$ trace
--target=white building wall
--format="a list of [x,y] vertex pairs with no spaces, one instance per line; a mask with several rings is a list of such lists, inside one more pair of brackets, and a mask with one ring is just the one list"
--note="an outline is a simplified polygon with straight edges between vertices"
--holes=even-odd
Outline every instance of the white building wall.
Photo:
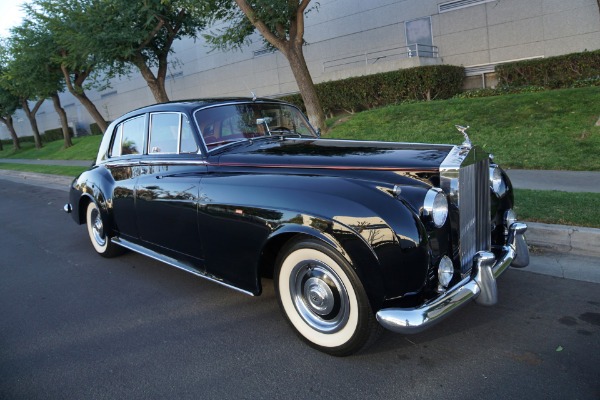
[[[600,48],[600,14],[596,0],[496,0],[440,13],[439,6],[449,0],[330,0],[321,2],[318,10],[307,14],[305,58],[314,81],[319,82],[422,65],[439,63],[462,65],[466,67],[498,63],[525,58],[546,57]],[[254,57],[253,52],[262,49],[264,45],[260,36],[255,34],[252,44],[239,51],[210,51],[202,38],[181,40],[174,44],[175,53],[171,59],[175,61],[169,71],[171,77],[166,84],[168,94],[172,100],[221,96],[249,96],[251,90],[260,96],[274,96],[298,91],[287,61],[279,52]],[[145,82],[135,69],[130,76],[112,80],[111,87],[101,93],[90,91],[88,95],[107,120],[112,120],[126,112],[155,102]],[[439,49],[440,59],[405,56],[406,45],[405,22],[430,16],[433,42]],[[71,94],[65,93],[60,96],[70,121],[81,131],[88,131],[92,120],[83,106]],[[41,108],[38,117],[40,131],[60,127],[60,122],[49,99]],[[16,129],[20,136],[32,135],[28,120],[18,112]],[[337,60],[345,57],[355,62],[340,66]],[[1,138],[9,138],[7,129],[2,125],[0,131]],[[379,52],[371,55],[366,66],[365,53]],[[375,61],[375,56],[387,56]]]

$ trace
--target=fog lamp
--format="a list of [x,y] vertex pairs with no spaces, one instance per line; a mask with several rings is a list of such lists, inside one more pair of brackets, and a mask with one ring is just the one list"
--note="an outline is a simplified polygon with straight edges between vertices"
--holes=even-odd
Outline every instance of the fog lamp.
[[454,273],[454,267],[451,259],[447,256],[443,256],[439,264],[438,269],[438,280],[441,287],[447,288],[451,281],[453,277]]

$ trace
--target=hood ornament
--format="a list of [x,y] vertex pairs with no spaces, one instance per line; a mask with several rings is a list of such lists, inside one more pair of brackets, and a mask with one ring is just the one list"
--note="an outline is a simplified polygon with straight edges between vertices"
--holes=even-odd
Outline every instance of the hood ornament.
[[466,127],[458,125],[455,125],[456,129],[462,133],[465,139],[463,143],[462,144],[463,147],[470,148],[473,146],[472,142],[471,142],[467,133],[466,130],[470,128],[470,126],[466,126]]

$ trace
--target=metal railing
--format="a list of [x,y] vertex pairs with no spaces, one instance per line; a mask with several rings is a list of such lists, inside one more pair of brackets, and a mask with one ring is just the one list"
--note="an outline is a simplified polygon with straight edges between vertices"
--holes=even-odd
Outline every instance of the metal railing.
[[362,53],[325,61],[323,63],[323,72],[326,72],[326,70],[338,67],[346,68],[351,65],[373,65],[381,60],[390,61],[405,58],[421,57],[438,58],[439,54],[437,46],[422,44],[410,44],[410,45],[394,48]]

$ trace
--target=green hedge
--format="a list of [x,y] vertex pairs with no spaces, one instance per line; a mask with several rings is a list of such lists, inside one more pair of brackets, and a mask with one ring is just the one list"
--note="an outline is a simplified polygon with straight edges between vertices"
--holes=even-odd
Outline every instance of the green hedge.
[[[445,65],[437,65],[412,68],[377,74],[326,82],[315,85],[322,107],[327,114],[331,114],[337,111],[343,111],[351,113],[362,110],[374,108],[409,100],[423,100],[446,99],[460,93],[464,77],[464,67]],[[297,105],[304,109],[304,105],[299,93],[294,95],[279,98]]]
[[543,86],[552,89],[569,87],[579,81],[600,75],[600,50],[588,52],[575,53],[554,57],[516,62],[498,65],[496,68],[500,85],[517,87],[522,86]]
[[547,88],[539,86],[527,86],[519,87],[501,86],[493,89],[491,88],[479,89],[471,90],[460,93],[454,96],[454,98],[477,98],[488,97],[511,94],[534,93],[549,90]]
[[[64,138],[62,130],[62,128],[56,128],[54,129],[50,129],[45,131],[41,136],[42,142],[46,143],[58,140],[63,140]],[[69,133],[71,137],[73,137],[73,133],[72,128],[69,127]]]
[[[42,134],[40,135],[42,143],[46,143],[58,140],[62,140],[64,139],[62,131],[62,128],[53,129],[47,130]],[[19,137],[19,143],[34,143],[34,136],[25,136],[23,137]],[[12,139],[4,139],[1,144],[8,144],[12,145]],[[69,132],[72,138],[73,137],[73,133],[71,128],[69,126]]]

